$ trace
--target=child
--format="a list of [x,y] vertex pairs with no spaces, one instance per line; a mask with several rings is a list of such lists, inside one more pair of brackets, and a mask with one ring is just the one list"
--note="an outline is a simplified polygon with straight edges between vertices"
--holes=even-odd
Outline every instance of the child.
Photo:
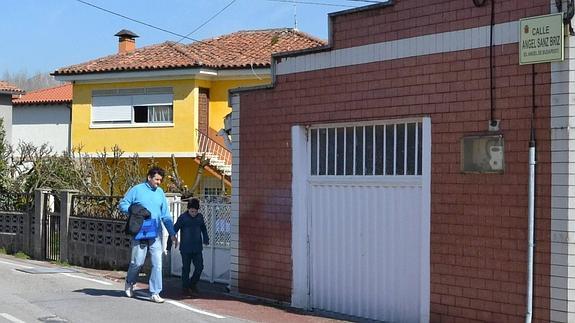
[[[209,239],[202,213],[197,213],[200,207],[198,198],[193,198],[187,202],[187,211],[180,215],[174,227],[175,232],[181,231],[180,238],[180,251],[182,259],[182,286],[184,291],[193,292],[197,292],[197,282],[199,281],[203,268],[202,244],[209,245]],[[192,261],[195,269],[190,279],[190,265]]]

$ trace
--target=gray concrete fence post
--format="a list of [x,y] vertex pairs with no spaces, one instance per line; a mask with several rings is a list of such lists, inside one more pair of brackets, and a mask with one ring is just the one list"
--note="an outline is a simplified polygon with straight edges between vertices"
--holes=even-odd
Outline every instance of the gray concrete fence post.
[[[34,215],[35,209],[33,206],[29,206],[23,216],[23,234],[22,251],[29,255],[33,256],[32,239],[33,235],[32,234],[32,218]],[[33,200],[28,202],[33,202]]]
[[45,245],[44,247],[45,235],[44,229],[45,211],[45,200],[44,196],[49,191],[45,189],[35,189],[34,194],[34,215],[35,219],[33,224],[34,232],[31,239],[32,247],[32,257],[36,259],[44,259],[45,256],[44,251]]
[[72,212],[72,200],[73,196],[79,192],[76,190],[60,190],[59,192],[61,204],[60,211],[60,241],[59,239],[60,247],[60,262],[68,262],[69,253],[68,250],[69,226],[69,222],[70,216]]

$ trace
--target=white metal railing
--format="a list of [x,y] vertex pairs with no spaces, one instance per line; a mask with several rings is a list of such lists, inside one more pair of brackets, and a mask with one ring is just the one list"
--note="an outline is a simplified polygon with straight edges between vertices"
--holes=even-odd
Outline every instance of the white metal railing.
[[203,153],[210,154],[214,156],[225,163],[225,165],[231,165],[231,151],[229,150],[212,139],[206,134],[202,132],[198,129],[196,129],[198,149],[198,153]]
[[[231,202],[228,197],[214,196],[200,196],[200,211],[203,215],[210,240],[210,244],[203,247],[204,270],[200,279],[212,282],[217,282],[229,284],[230,266],[231,211]],[[186,211],[186,207],[187,201],[182,201],[178,198],[170,201],[170,207],[173,217],[174,224],[176,222],[179,215]],[[171,262],[171,274],[181,276],[181,259],[179,253],[172,249]]]

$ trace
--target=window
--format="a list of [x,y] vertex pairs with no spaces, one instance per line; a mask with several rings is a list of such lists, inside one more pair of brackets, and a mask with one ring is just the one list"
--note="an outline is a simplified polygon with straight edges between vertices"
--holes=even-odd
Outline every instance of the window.
[[384,123],[357,126],[311,127],[309,137],[310,143],[310,171],[312,176],[327,176],[331,175],[340,176],[366,176],[400,175],[417,176],[422,174],[422,137],[422,123],[415,121],[392,124]]
[[92,92],[92,97],[91,120],[92,125],[137,125],[141,126],[147,124],[152,125],[173,124],[173,99],[172,88],[161,87],[159,88],[137,88],[105,90],[96,90]]
[[134,116],[134,123],[170,123],[173,121],[172,106],[170,105],[160,106],[162,105],[153,105],[149,106],[133,106]]
[[222,195],[223,191],[222,188],[217,188],[207,187],[205,188],[204,189],[204,195],[207,196],[218,196]]
[[214,177],[208,176],[210,177],[205,177],[202,182],[202,189],[205,196],[218,196],[223,194],[222,181]]

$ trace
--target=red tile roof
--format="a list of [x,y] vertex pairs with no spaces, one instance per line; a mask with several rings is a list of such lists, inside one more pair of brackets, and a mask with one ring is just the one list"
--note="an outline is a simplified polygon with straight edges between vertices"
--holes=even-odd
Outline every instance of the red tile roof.
[[143,70],[152,70],[203,67],[223,69],[234,69],[252,67],[269,67],[271,63],[271,55],[276,53],[289,51],[300,50],[326,45],[326,42],[299,31],[289,28],[279,29],[241,31],[185,45],[172,42],[167,42],[140,48],[130,52],[107,56],[84,63],[61,68],[54,72],[53,75],[70,75],[90,73]]
[[12,102],[14,106],[15,105],[32,105],[49,104],[68,103],[72,103],[72,86],[71,82],[66,84],[50,88],[41,89],[29,92],[26,94],[18,98],[13,98]]
[[9,83],[4,81],[0,81],[0,93],[13,94],[22,94],[25,92],[24,91]]

